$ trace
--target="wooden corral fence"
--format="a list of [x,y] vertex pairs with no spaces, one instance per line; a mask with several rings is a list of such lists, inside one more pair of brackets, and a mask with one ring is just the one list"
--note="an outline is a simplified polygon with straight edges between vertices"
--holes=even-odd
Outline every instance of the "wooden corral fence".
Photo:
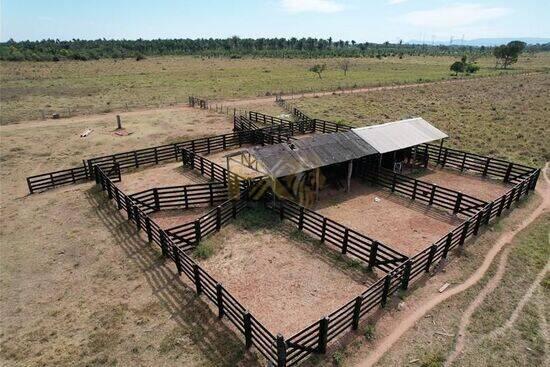
[[188,103],[190,107],[197,107],[203,109],[208,109],[208,104],[207,100],[198,98],[193,96],[189,96],[189,101]]
[[367,265],[369,269],[378,268],[386,272],[392,269],[398,264],[406,260],[407,256],[403,255],[380,242],[372,239],[352,229],[330,219],[312,210],[306,208],[297,203],[287,199],[266,200],[267,206],[277,212],[281,220],[285,219],[296,225],[299,230],[307,232],[314,237],[320,239],[321,243],[326,243],[337,249],[340,253],[360,260]]
[[212,206],[216,203],[227,201],[229,198],[229,193],[227,185],[221,182],[210,182],[206,183],[178,186],[174,186],[153,188],[136,193],[130,195],[130,198],[147,214],[161,210],[189,209],[190,208],[206,205]]
[[106,169],[117,163],[122,172],[135,168],[139,168],[178,160],[181,155],[181,149],[187,149],[196,153],[211,153],[248,144],[267,143],[272,139],[261,133],[266,129],[271,132],[269,128],[250,131],[239,131],[232,133],[168,144],[103,156],[92,158],[84,161],[82,166],[31,176],[27,178],[28,189],[31,194],[64,185],[81,183],[93,179],[93,167],[98,166]]
[[161,249],[164,256],[175,262],[178,274],[185,274],[189,281],[194,285],[197,294],[203,296],[216,307],[220,319],[224,318],[230,321],[244,338],[244,344],[247,349],[253,346],[270,362],[278,366],[285,366],[281,356],[284,356],[286,347],[281,336],[272,334],[242,305],[231,294],[226,288],[197,263],[163,230],[128,196],[119,189],[100,167],[94,167],[94,174],[96,181],[111,199],[119,198],[116,201],[118,209],[126,211],[128,219],[134,223],[139,231],[146,230],[148,241],[156,243]]
[[469,195],[450,189],[403,175],[383,168],[377,168],[373,169],[365,160],[360,160],[355,163],[356,170],[355,176],[377,185],[381,186],[391,191],[414,201],[418,201],[426,205],[438,207],[442,209],[451,211],[455,214],[464,214],[468,216],[473,215],[489,203]]

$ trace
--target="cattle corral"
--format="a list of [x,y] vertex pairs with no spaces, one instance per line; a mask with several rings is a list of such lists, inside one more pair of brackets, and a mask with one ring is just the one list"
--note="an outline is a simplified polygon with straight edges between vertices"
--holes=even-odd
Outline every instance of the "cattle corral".
[[[429,271],[455,247],[462,247],[468,238],[479,233],[481,227],[508,209],[535,187],[540,170],[423,143],[402,152],[415,170],[414,177],[396,171],[396,156],[393,152],[392,169],[387,169],[387,156],[374,159],[355,157],[337,171],[334,162],[326,165],[308,164],[307,168],[318,175],[299,170],[287,183],[299,189],[279,191],[276,185],[284,185],[286,181],[264,177],[248,180],[225,166],[218,157],[250,145],[276,145],[288,137],[308,133],[337,133],[351,130],[348,126],[310,118],[293,109],[297,121],[275,119],[255,112],[240,118],[248,121],[253,130],[235,122],[235,133],[87,160],[82,167],[28,179],[30,192],[35,191],[34,183],[38,181],[39,189],[94,179],[117,205],[151,241],[160,245],[164,255],[175,261],[179,272],[187,275],[199,294],[203,294],[217,307],[220,318],[227,318],[243,336],[247,347],[254,345],[266,359],[280,366],[297,364],[313,353],[325,353],[328,344],[350,329],[355,329],[370,311],[378,306],[386,307],[397,289],[406,290],[414,279]],[[273,238],[282,246],[264,251],[235,227],[246,211],[257,205],[265,206],[288,225],[296,227],[296,232],[286,230],[272,235],[260,234],[260,242],[267,243]],[[292,252],[301,246],[293,237],[302,232],[307,233],[308,241],[319,241],[328,252],[366,270],[373,278],[361,285],[335,268],[332,277],[331,264]],[[326,289],[314,296],[310,293],[300,300],[299,293],[294,293],[288,305],[270,313],[271,304],[285,301],[284,286],[269,287],[270,280],[278,280],[276,272],[285,269],[285,263],[290,270],[282,278],[301,286],[310,282],[301,278],[300,267],[307,269],[306,279],[319,281]],[[193,259],[192,251],[203,240],[213,241],[225,234],[228,246],[205,262]],[[235,257],[244,261],[248,253],[259,260],[257,265],[239,268],[222,256],[225,251],[241,254]],[[182,214],[181,222],[191,219],[188,223],[162,222],[171,215],[164,210],[193,210],[192,215]],[[346,172],[349,192],[343,193],[347,185],[330,180],[330,174]],[[126,174],[129,169],[174,160],[178,162]],[[289,310],[296,310],[301,304],[306,325],[299,325]],[[454,174],[466,183],[446,186],[446,176]],[[423,177],[427,165],[445,167],[445,175],[438,175],[440,168]],[[307,195],[297,195],[303,190],[315,192],[315,202],[301,201]],[[165,179],[153,174],[150,183],[146,172],[155,170],[166,173]],[[255,286],[271,294],[258,301]],[[321,187],[319,176],[323,169],[327,175],[326,185]],[[316,270],[327,269],[324,279],[314,277]],[[179,181],[185,169],[184,177],[202,177],[196,181]],[[276,265],[273,271],[269,271],[270,257]],[[467,174],[473,170],[484,178]],[[483,185],[481,197],[475,189]],[[384,236],[384,231],[391,231],[393,236]],[[208,159],[215,153],[216,161]],[[506,186],[495,182],[506,181]]]

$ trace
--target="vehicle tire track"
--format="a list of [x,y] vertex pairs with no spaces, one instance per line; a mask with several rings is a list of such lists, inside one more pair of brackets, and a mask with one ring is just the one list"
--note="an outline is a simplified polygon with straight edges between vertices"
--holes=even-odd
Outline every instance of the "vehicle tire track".
[[550,206],[550,180],[547,175],[549,163],[546,163],[543,172],[544,181],[539,184],[536,190],[541,196],[543,200],[521,223],[514,228],[504,231],[486,255],[480,267],[467,279],[462,283],[450,289],[444,293],[438,294],[415,310],[403,320],[399,324],[390,334],[383,338],[375,345],[375,349],[362,361],[356,365],[363,367],[372,366],[411,328],[430,311],[436,306],[450,298],[467,290],[478,283],[484,276],[495,259],[501,251],[518,233],[524,229],[546,211]]

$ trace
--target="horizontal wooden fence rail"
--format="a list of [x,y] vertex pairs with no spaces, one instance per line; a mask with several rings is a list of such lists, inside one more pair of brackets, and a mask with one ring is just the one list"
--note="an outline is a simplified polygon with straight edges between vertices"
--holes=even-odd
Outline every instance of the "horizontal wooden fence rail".
[[208,183],[187,185],[181,186],[171,186],[154,188],[131,194],[130,197],[143,211],[149,213],[161,210],[182,209],[186,209],[199,206],[205,204],[212,206],[216,203],[222,202],[229,199],[229,195],[227,186],[219,182],[210,182]]
[[455,214],[463,214],[469,216],[473,215],[489,203],[469,195],[450,189],[393,172],[392,171],[382,168],[377,170],[358,170],[361,177],[375,184],[390,190],[390,191],[427,205],[432,206],[451,211]]
[[185,274],[194,287],[198,295],[203,295],[205,299],[214,304],[220,319],[225,318],[231,322],[243,337],[245,346],[248,350],[252,345],[270,362],[280,366],[284,366],[284,360],[280,358],[285,354],[285,345],[281,341],[281,337],[277,337],[272,334],[252,315],[236,299],[226,288],[197,263],[184,251],[143,211],[134,203],[130,197],[123,193],[98,166],[94,171],[96,179],[103,191],[107,191],[109,198],[116,200],[117,208],[126,211],[129,219],[134,223],[139,231],[146,231],[149,242],[154,242],[161,248],[163,255],[175,262],[178,274]]
[[318,213],[287,199],[276,199],[274,205],[272,201],[266,201],[267,205],[279,214],[281,220],[286,219],[296,225],[299,230],[306,231],[318,238],[324,243],[328,243],[340,250],[342,254],[354,257],[362,261],[370,268],[378,268],[384,271],[390,271],[398,264],[406,260],[406,256],[379,242],[372,239],[354,230],[340,224]]
[[28,177],[27,182],[30,194],[52,188],[68,184],[74,184],[90,180],[90,172],[88,171],[88,167],[85,162],[82,166],[36,175]]
[[514,184],[518,183],[523,179],[537,170],[534,168],[519,164],[496,158],[489,157],[454,149],[442,147],[438,145],[424,144],[429,154],[429,159],[437,165],[457,169],[461,171],[467,170],[481,174],[483,176],[491,176],[500,179],[507,184],[509,182]]

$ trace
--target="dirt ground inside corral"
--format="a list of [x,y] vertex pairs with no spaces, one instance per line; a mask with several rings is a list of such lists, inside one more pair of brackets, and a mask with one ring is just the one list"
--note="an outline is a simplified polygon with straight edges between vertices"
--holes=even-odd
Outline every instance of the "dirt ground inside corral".
[[128,173],[123,173],[121,177],[121,181],[115,184],[126,194],[131,194],[154,188],[173,186],[178,186],[196,184],[210,182],[198,172],[187,167],[184,168],[181,161],[153,166],[141,169],[139,171]]
[[150,218],[163,229],[169,229],[179,225],[185,224],[193,221],[199,218],[207,213],[213,207],[204,206],[206,207],[198,207],[181,210],[163,210],[149,214]]
[[406,173],[408,175],[436,185],[461,192],[485,201],[492,201],[503,195],[513,187],[513,185],[505,184],[503,182],[466,172],[462,173],[457,170],[446,169],[429,166],[428,169],[419,171],[414,174]]
[[301,233],[293,235],[293,229],[280,230],[288,225],[281,225],[276,222],[268,223],[262,228],[250,230],[245,229],[237,222],[227,226],[207,240],[216,248],[214,255],[206,260],[198,260],[201,264],[212,276],[223,284],[240,303],[274,334],[279,333],[289,337],[345,304],[365,290],[374,279],[372,274],[365,274],[361,269],[348,267],[346,271],[338,261],[328,255],[328,250],[315,244],[310,240],[304,240]]
[[351,193],[326,189],[320,192],[320,200],[313,209],[323,215],[383,243],[408,256],[414,255],[442,237],[462,222],[460,219],[436,208],[421,204],[391,193],[387,190],[377,187],[371,187],[358,181],[352,181]]

